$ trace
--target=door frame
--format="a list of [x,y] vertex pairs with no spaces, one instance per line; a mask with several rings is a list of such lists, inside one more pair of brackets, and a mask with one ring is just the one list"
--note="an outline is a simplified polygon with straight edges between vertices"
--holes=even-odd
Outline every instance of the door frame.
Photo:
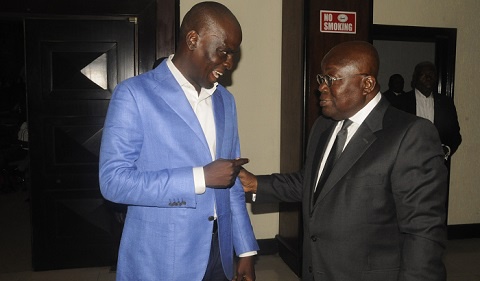
[[412,26],[406,26],[386,25],[374,24],[372,28],[372,40],[396,41],[413,42],[423,42],[434,43],[435,47],[435,60],[434,62],[438,70],[439,88],[439,92],[448,96],[454,99],[454,80],[455,70],[456,46],[457,28],[451,28],[422,27]]

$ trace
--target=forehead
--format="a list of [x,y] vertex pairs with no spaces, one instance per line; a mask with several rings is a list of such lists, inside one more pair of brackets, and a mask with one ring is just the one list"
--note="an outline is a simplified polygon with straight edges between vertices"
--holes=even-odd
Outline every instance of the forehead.
[[237,30],[229,28],[229,26],[220,25],[216,25],[206,30],[206,34],[210,35],[211,40],[215,47],[222,47],[234,50],[238,49],[240,45],[242,40],[241,33]]
[[351,62],[352,61],[346,61],[342,59],[328,58],[323,60],[322,59],[321,68],[323,74],[327,74],[332,75],[339,74],[352,73],[357,71],[356,65]]
[[436,72],[436,69],[431,65],[423,65],[425,66],[421,66],[418,71],[420,73],[435,72]]

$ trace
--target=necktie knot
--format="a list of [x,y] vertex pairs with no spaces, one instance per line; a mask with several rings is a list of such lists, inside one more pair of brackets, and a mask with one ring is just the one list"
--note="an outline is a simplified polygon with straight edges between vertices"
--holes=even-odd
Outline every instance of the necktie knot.
[[354,122],[349,119],[345,119],[342,125],[342,126],[341,130],[345,130]]

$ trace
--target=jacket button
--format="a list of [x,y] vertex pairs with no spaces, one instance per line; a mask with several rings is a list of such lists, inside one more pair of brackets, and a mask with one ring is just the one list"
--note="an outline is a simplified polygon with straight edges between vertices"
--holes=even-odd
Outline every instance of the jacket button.
[[309,273],[312,273],[313,270],[311,265],[310,267],[309,265],[308,269]]
[[315,242],[317,241],[317,237],[313,235],[312,234],[311,239],[314,243]]
[[209,216],[208,219],[209,221],[213,221],[214,220],[214,216]]

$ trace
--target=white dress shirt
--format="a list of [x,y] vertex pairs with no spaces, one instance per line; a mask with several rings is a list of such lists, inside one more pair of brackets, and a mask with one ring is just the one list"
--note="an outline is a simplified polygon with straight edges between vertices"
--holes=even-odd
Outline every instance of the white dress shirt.
[[[216,90],[217,83],[210,89],[201,88],[200,95],[196,90],[192,84],[185,78],[172,62],[173,55],[170,55],[167,59],[167,65],[184,92],[191,106],[199,121],[207,141],[211,153],[212,161],[215,159],[216,153],[216,130],[214,117],[212,100],[211,96]],[[203,167],[194,167],[193,170],[194,176],[195,190],[196,194],[203,194],[206,189],[205,179]]]
[[427,97],[421,93],[418,89],[415,89],[416,107],[416,115],[420,117],[430,120],[433,124],[434,120],[434,99],[433,94],[431,94]]
[[[172,62],[173,55],[171,55],[166,59],[167,66],[181,87],[183,91],[198,119],[207,141],[212,157],[212,161],[216,159],[216,131],[212,99],[211,97],[215,91],[218,83],[214,83],[214,86],[210,89],[206,89],[202,87],[199,94],[194,87],[181,73]],[[203,167],[193,167],[195,191],[196,194],[203,194],[206,190],[205,177]],[[244,257],[256,255],[257,251],[248,252],[239,254],[239,257]],[[216,211],[214,205],[214,215],[216,218]]]

